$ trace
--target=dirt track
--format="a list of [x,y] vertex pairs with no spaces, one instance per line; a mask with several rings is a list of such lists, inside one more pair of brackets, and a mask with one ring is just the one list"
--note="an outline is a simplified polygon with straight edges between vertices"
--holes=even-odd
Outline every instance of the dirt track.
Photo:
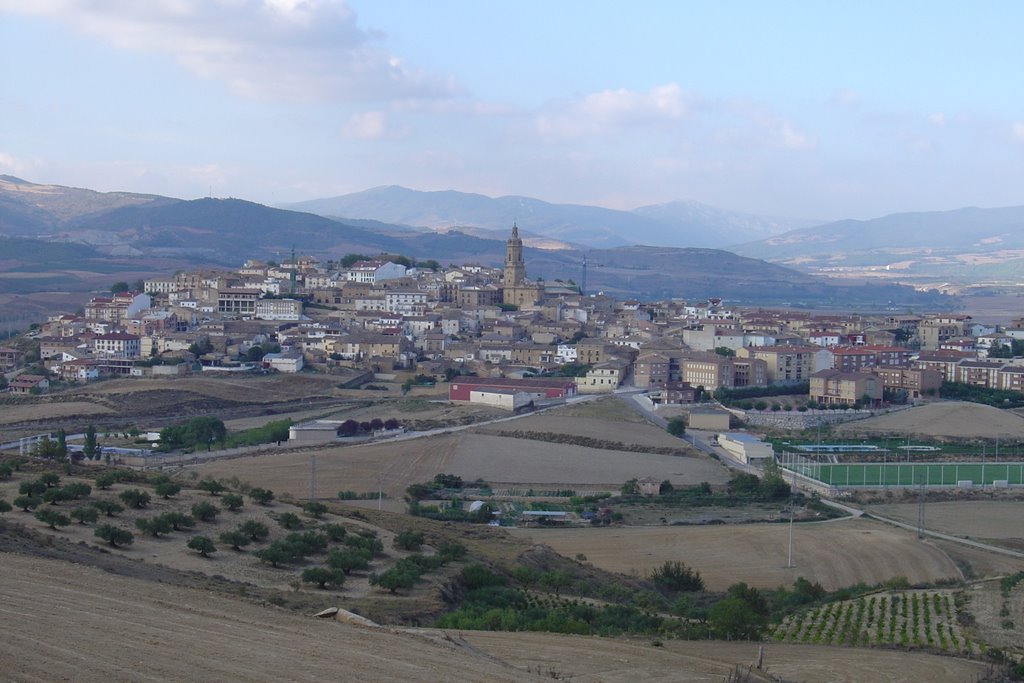
[[831,590],[861,582],[874,584],[903,574],[913,583],[961,576],[952,561],[933,545],[917,542],[912,534],[880,523],[863,520],[844,520],[835,522],[798,524],[794,529],[794,568],[787,569],[788,524],[772,524],[656,527],[631,527],[608,529],[520,529],[512,533],[550,546],[570,558],[582,552],[595,566],[611,571],[647,573],[667,560],[680,560],[698,570],[710,590],[723,590],[733,583],[742,581],[761,589],[791,584],[800,575]]

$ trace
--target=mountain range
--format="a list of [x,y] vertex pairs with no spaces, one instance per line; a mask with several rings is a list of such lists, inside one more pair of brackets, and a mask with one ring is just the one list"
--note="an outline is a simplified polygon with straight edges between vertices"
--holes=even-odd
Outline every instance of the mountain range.
[[[0,235],[6,235],[0,267],[0,292],[14,287],[24,292],[43,271],[61,270],[49,279],[70,287],[76,276],[75,265],[88,266],[92,284],[105,272],[157,272],[168,267],[237,266],[246,258],[283,259],[292,248],[324,258],[336,258],[348,253],[400,253],[419,259],[436,259],[444,264],[470,262],[499,266],[503,259],[509,223],[494,228],[477,226],[439,230],[424,229],[423,215],[408,211],[398,216],[409,223],[393,223],[398,210],[343,221],[311,213],[275,208],[239,199],[183,199],[127,193],[100,193],[84,189],[35,184],[5,175],[0,178]],[[627,234],[640,235],[638,226],[664,220],[598,208],[548,204],[526,198],[503,198],[533,209],[516,219],[534,233],[533,246],[525,250],[530,277],[581,280],[584,256],[589,262],[588,289],[628,297],[655,298],[720,296],[741,303],[808,305],[868,304],[949,305],[935,296],[890,284],[878,285],[827,280],[762,260],[710,248],[622,245],[597,250],[565,240],[566,230],[553,237],[532,223],[551,221],[550,206],[561,212],[562,222],[584,232],[586,216],[615,217],[603,225],[627,226],[626,218],[635,221]],[[504,222],[495,207],[502,201],[460,193],[416,193],[398,188],[399,195],[423,198],[439,195],[445,207],[435,208],[431,215],[458,215],[458,201],[475,196],[459,224],[473,224],[474,207],[484,207]],[[56,259],[52,247],[59,244],[80,245],[80,264],[68,263],[65,252]],[[687,215],[694,207],[665,205],[645,209],[660,215]],[[368,192],[385,206],[381,193]]]
[[423,229],[438,231],[473,228],[506,232],[514,221],[525,228],[525,235],[594,248],[636,245],[640,235],[644,244],[674,247],[720,247],[776,235],[791,229],[813,225],[818,221],[764,217],[727,211],[696,202],[680,201],[641,207],[629,212],[575,204],[555,204],[520,196],[488,197],[483,195],[451,191],[422,192],[397,186],[383,186],[356,193],[286,205],[281,207],[345,220],[366,218]]

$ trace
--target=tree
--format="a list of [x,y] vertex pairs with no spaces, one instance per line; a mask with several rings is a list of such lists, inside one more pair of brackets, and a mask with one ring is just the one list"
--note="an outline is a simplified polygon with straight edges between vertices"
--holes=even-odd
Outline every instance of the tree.
[[203,557],[207,557],[212,553],[216,551],[216,547],[210,538],[203,536],[194,536],[188,541],[187,546],[190,549],[197,551]]
[[628,480],[621,486],[620,491],[622,495],[639,495],[639,484],[637,478],[633,478]]
[[165,499],[167,499],[180,493],[182,487],[179,484],[171,482],[161,482],[154,487],[154,493]]
[[285,547],[279,544],[275,543],[267,547],[254,553],[260,561],[271,564],[276,569],[279,565],[287,563],[294,559],[294,554]]
[[99,512],[94,506],[84,506],[83,507],[79,507],[71,511],[70,516],[81,524],[84,525],[90,523],[94,523],[98,520]]
[[[13,468],[9,464],[5,463],[0,463],[0,480],[5,480],[10,478],[13,474]],[[2,376],[1,372],[0,376]]]
[[680,437],[684,436],[686,431],[686,420],[682,417],[674,417],[668,421],[666,431],[673,436]]
[[321,527],[321,529],[326,535],[331,542],[339,542],[343,540],[347,534],[347,530],[342,524],[326,524]]
[[74,482],[65,486],[61,489],[65,494],[68,500],[77,500],[88,497],[91,493],[92,489],[90,485],[80,482]]
[[328,512],[328,507],[323,503],[316,501],[309,501],[303,505],[303,510],[308,514],[318,519]]
[[9,512],[13,509],[11,504],[4,499],[0,498],[0,513],[4,513]]
[[112,284],[110,288],[111,293],[114,294],[125,293],[130,291],[130,286],[127,282],[119,281]]
[[151,502],[151,497],[149,493],[138,489],[128,489],[119,493],[119,498],[129,507],[139,509],[145,508]]
[[34,513],[36,518],[40,521],[46,524],[52,529],[56,530],[58,526],[68,526],[71,522],[70,518],[66,515],[59,511],[48,508],[39,510]]
[[340,588],[343,584],[345,580],[345,576],[343,572],[323,567],[309,567],[304,570],[302,574],[302,581],[308,583],[316,583],[321,589],[325,589],[328,583],[332,584],[335,588]]
[[259,362],[266,353],[260,345],[252,345],[246,353],[245,357],[248,362]]
[[19,484],[19,494],[37,498],[40,498],[47,489],[46,484],[38,480],[33,481],[24,481]]
[[107,490],[118,481],[118,477],[112,473],[104,473],[97,477],[95,481],[96,487],[103,490]]
[[775,460],[767,460],[763,467],[763,476],[759,485],[759,489],[762,496],[768,499],[773,500],[785,498],[789,496],[791,492],[790,486],[785,482],[781,467]]
[[256,487],[249,490],[249,499],[261,505],[268,505],[275,499],[272,490]]
[[366,550],[349,548],[338,548],[330,551],[327,557],[327,565],[334,569],[340,570],[347,575],[354,570],[364,570],[368,568],[371,557],[370,552]]
[[240,551],[242,547],[251,543],[250,537],[245,533],[239,529],[222,532],[219,537],[221,542],[230,545],[233,550]]
[[394,567],[380,574],[371,574],[369,578],[369,582],[371,586],[375,586],[386,590],[393,594],[400,589],[407,590],[412,588],[418,579],[417,574],[411,571]]
[[422,532],[417,532],[408,529],[398,532],[394,540],[394,547],[409,551],[418,551],[421,547],[424,541],[424,536]]
[[36,497],[24,495],[15,498],[13,502],[14,505],[22,509],[23,512],[29,512],[39,506],[42,501],[40,497]]
[[145,534],[149,534],[156,538],[163,534],[171,533],[172,525],[163,515],[150,518],[136,518],[135,525],[138,530]]
[[64,501],[70,500],[71,497],[65,489],[61,488],[53,488],[46,490],[42,497],[43,501],[48,503],[51,505],[56,505]]
[[720,347],[715,347],[714,352],[719,355],[725,357],[734,357],[736,354],[735,350],[725,346],[718,346]]
[[59,428],[57,432],[56,451],[56,459],[63,460],[67,458],[68,454],[68,448],[66,440],[66,433],[63,428]]
[[195,520],[190,516],[180,512],[173,511],[162,514],[161,517],[168,522],[175,531],[187,530],[193,528],[195,525]]
[[663,565],[653,570],[650,575],[651,581],[661,589],[673,592],[695,592],[702,591],[704,587],[704,582],[699,572],[678,561],[665,561]]
[[286,512],[279,515],[277,520],[281,527],[289,530],[296,529],[300,529],[304,526],[302,520],[295,513]]
[[223,492],[226,488],[222,483],[214,479],[199,481],[198,487],[199,489],[207,492],[212,496],[216,496]]
[[674,487],[670,480],[666,479],[661,482],[659,489],[659,495],[668,495],[674,492]]
[[200,521],[207,522],[214,520],[220,513],[220,508],[213,504],[205,501],[193,505],[191,509],[192,515]]
[[338,435],[342,437],[348,437],[357,434],[359,430],[359,423],[351,418],[343,422],[338,428]]
[[253,541],[258,542],[265,540],[269,536],[269,531],[266,525],[261,522],[254,520],[248,520],[239,527],[239,530],[249,536]]
[[96,528],[94,532],[95,536],[106,541],[113,547],[133,544],[134,536],[128,531],[109,524],[105,524]]
[[101,499],[93,502],[92,505],[94,507],[99,511],[103,513],[108,517],[112,517],[116,514],[124,511],[124,507],[114,499]]
[[243,507],[244,503],[243,497],[241,495],[228,493],[222,496],[221,503],[226,509],[232,512],[237,512]]
[[89,425],[86,430],[82,452],[84,456],[90,460],[98,459],[99,453],[97,435],[96,429],[94,425]]
[[60,476],[53,472],[46,472],[39,477],[38,481],[44,484],[46,488],[55,488],[60,482]]
[[755,640],[759,638],[765,620],[755,613],[748,603],[741,599],[733,597],[728,597],[713,605],[709,614],[709,621],[715,637],[728,640],[738,639]]

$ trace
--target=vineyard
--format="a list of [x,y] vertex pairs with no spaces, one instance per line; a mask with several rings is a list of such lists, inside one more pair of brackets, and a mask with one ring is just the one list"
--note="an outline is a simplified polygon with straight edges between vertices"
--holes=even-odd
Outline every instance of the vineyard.
[[980,653],[980,644],[971,641],[961,628],[957,619],[958,607],[953,591],[929,590],[916,590],[865,595],[853,600],[826,604],[789,617],[776,628],[773,635],[776,640],[790,643],[858,646],[895,646],[905,648],[924,648],[938,650],[953,654],[971,655]]

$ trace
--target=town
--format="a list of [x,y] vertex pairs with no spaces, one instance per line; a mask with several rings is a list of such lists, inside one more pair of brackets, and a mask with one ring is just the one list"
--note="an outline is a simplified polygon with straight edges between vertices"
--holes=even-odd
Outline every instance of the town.
[[400,255],[354,256],[324,263],[312,256],[295,257],[281,263],[248,261],[235,271],[187,271],[134,283],[118,283],[109,296],[94,296],[79,314],[54,314],[18,344],[0,347],[0,366],[8,375],[6,390],[16,394],[35,394],[103,378],[138,377],[172,378],[199,372],[313,372],[344,375],[349,386],[372,383],[376,376],[401,374],[434,382],[466,377],[450,391],[452,400],[482,402],[517,410],[538,395],[550,395],[551,376],[570,378],[560,384],[570,394],[610,393],[624,387],[644,390],[654,405],[690,404],[719,390],[779,388],[781,393],[805,392],[807,401],[798,409],[873,408],[938,395],[944,381],[981,390],[1024,392],[1024,320],[1003,328],[960,314],[896,313],[869,315],[736,308],[721,300],[640,302],[586,292],[572,280],[549,282],[528,279],[517,226],[512,226],[503,269],[467,264],[442,268],[436,262],[416,263]]

